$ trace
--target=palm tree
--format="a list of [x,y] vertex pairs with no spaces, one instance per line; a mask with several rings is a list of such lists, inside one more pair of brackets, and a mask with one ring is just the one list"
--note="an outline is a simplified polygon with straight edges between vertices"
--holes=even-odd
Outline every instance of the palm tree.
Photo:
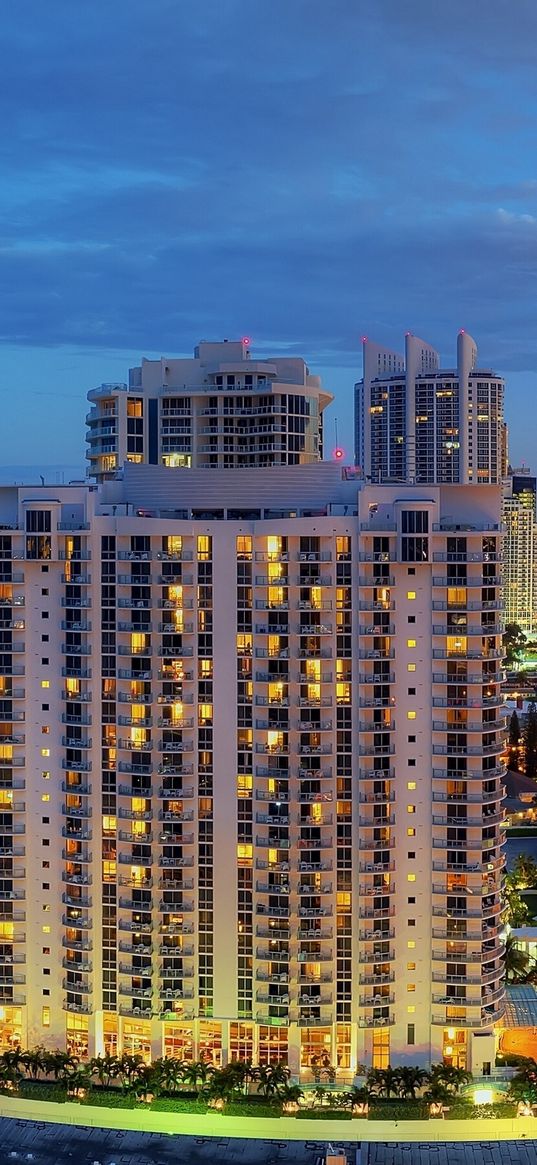
[[206,1060],[200,1060],[198,1061],[183,1061],[182,1075],[185,1083],[188,1083],[194,1090],[198,1092],[202,1090],[215,1070],[214,1066]]
[[504,955],[504,961],[506,980],[512,983],[520,983],[526,980],[534,962],[529,953],[518,946],[515,936],[509,934],[505,940]]
[[518,1101],[523,1100],[532,1104],[537,1103],[537,1065],[536,1061],[532,1059],[528,1059],[526,1063],[518,1068],[516,1074],[510,1082],[509,1095],[511,1099]]
[[397,1083],[398,1093],[401,1097],[415,1099],[417,1091],[427,1082],[429,1078],[428,1074],[425,1070],[418,1067],[407,1066],[403,1066],[394,1070],[394,1074],[397,1076]]
[[21,1057],[21,1062],[29,1078],[35,1081],[43,1070],[43,1067],[46,1054],[45,1049],[42,1045],[38,1045],[35,1049],[25,1051]]
[[472,1078],[472,1073],[460,1067],[442,1063],[432,1065],[430,1073],[431,1089],[438,1087],[438,1089],[444,1088],[447,1094],[458,1094],[463,1086],[471,1082]]
[[90,1067],[92,1075],[96,1077],[102,1087],[109,1087],[111,1080],[117,1079],[121,1072],[121,1063],[118,1057],[106,1052],[104,1056],[99,1055],[94,1057],[90,1060]]
[[73,1074],[77,1069],[79,1065],[79,1057],[60,1050],[53,1051],[45,1051],[43,1055],[42,1068],[44,1074],[53,1076],[56,1081],[65,1080]]
[[373,1095],[388,1098],[399,1095],[399,1080],[398,1071],[389,1067],[385,1069],[370,1069],[367,1075],[366,1081],[369,1092]]
[[132,1089],[133,1085],[137,1078],[141,1076],[142,1072],[145,1067],[145,1062],[143,1058],[140,1054],[130,1055],[124,1053],[120,1059],[120,1073],[123,1078],[123,1086],[126,1091]]
[[283,1095],[287,1086],[291,1075],[289,1068],[282,1062],[262,1065],[257,1069],[258,1092],[268,1098]]
[[79,1064],[76,1068],[67,1078],[67,1095],[76,1096],[82,1091],[84,1092],[91,1087],[91,1069],[89,1064]]
[[2,1077],[5,1081],[10,1080],[14,1083],[18,1083],[23,1075],[22,1069],[24,1065],[24,1057],[19,1045],[14,1049],[6,1049],[0,1056],[0,1070]]
[[172,1057],[163,1057],[154,1061],[152,1065],[155,1073],[155,1090],[171,1093],[177,1091],[184,1078],[184,1069],[183,1064],[179,1059]]

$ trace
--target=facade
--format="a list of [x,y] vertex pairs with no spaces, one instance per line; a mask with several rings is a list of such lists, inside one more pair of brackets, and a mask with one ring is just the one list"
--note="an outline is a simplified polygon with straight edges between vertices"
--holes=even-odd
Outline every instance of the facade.
[[92,407],[87,416],[88,476],[100,481],[114,477],[125,461],[177,467],[215,469],[304,464],[323,459],[322,412],[333,397],[322,389],[319,377],[312,375],[302,359],[285,357],[252,360],[247,338],[237,342],[199,343],[192,359],[143,360],[141,366],[130,370],[129,384],[104,384],[87,395]]
[[528,637],[534,637],[537,630],[537,534],[536,515],[537,479],[524,470],[513,470],[504,481],[503,516],[506,532],[504,541],[505,563],[505,622],[517,624]]
[[177,474],[151,465],[126,465],[123,479],[92,486],[0,488],[0,759],[0,1043],[69,1048],[84,1054],[115,1050],[213,1059],[287,1060],[294,1074],[307,1078],[316,1065],[331,1063],[346,1080],[360,1061],[378,1066],[446,1060],[480,1071],[493,1059],[493,1027],[503,1010],[500,920],[502,763],[500,490],[496,487],[363,485],[337,465],[324,464]]
[[438,353],[428,344],[408,332],[405,339],[405,356],[393,352],[363,338],[363,379],[355,387],[355,461],[361,466],[366,482],[406,481],[424,483],[499,484],[504,472],[506,433],[503,417],[503,380],[489,369],[482,370],[477,367],[477,346],[470,335],[462,330],[457,338],[457,366],[451,369],[440,369]]

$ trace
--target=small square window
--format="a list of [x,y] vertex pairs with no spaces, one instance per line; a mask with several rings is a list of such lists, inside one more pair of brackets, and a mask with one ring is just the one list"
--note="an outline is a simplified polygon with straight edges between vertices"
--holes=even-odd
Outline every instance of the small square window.
[[414,567],[409,567],[407,571],[408,575],[410,576],[414,576],[416,572]]
[[45,869],[50,869],[50,861],[48,860],[43,860],[42,863],[42,868]]
[[41,637],[41,642],[46,643],[50,642],[49,641],[49,635],[47,634],[42,634]]
[[43,926],[42,927],[42,932],[47,934],[51,933],[51,929],[50,925],[45,925]]
[[416,618],[414,615],[410,615],[409,617],[408,615],[408,623],[411,624],[415,624],[416,622]]
[[409,983],[408,985],[407,983],[407,992],[415,992],[417,986],[413,983]]
[[410,790],[415,790],[417,786],[415,781],[410,781],[408,782],[407,783],[407,789]]
[[409,758],[407,762],[408,766],[411,767],[415,767],[416,765],[416,760],[413,758]]
[[42,711],[48,711],[50,710],[50,706],[47,702],[46,704],[42,704],[41,709],[42,707]]
[[50,968],[42,968],[42,973],[46,976],[50,976]]
[[41,756],[44,757],[50,757],[50,749],[48,748],[44,748],[42,749],[41,750]]
[[407,904],[415,904],[416,900],[415,896],[411,896],[407,897]]
[[42,995],[46,997],[50,996],[50,989],[47,988],[42,990]]
[[50,955],[51,951],[51,948],[49,947],[43,947],[42,950],[42,954],[45,955]]
[[415,851],[408,851],[408,859],[415,859],[416,855]]
[[49,665],[49,658],[47,657],[42,657],[41,660],[42,665]]
[[407,940],[407,949],[415,949],[416,945],[416,944],[415,940]]
[[415,600],[416,598],[416,592],[412,590],[408,590],[410,591],[407,591],[407,599],[410,600]]
[[412,873],[408,873],[410,874],[407,874],[407,881],[410,882],[415,882],[416,880],[416,874]]
[[48,680],[41,680],[41,688],[46,689],[44,688],[48,689],[50,686],[50,681]]
[[45,848],[46,847],[50,846],[50,840],[45,838],[46,839],[42,839],[42,844]]
[[416,741],[416,736],[414,735],[409,735],[407,738],[407,742],[410,743],[415,743]]
[[47,588],[42,588],[41,591],[41,595],[44,596],[49,594],[49,589]]
[[42,824],[50,824],[50,819],[47,815],[46,817],[42,817]]
[[411,918],[412,919],[407,919],[407,925],[410,927],[415,927],[416,923],[416,920]]
[[416,968],[416,963],[414,962],[407,962],[407,970],[410,971],[414,971]]
[[49,568],[48,565],[42,565],[41,568],[41,572],[43,573],[47,573],[49,572]]
[[46,882],[44,883],[42,883],[42,889],[45,890],[49,890],[50,888],[50,883]]
[[41,614],[42,619],[48,619],[49,617],[49,612],[47,611],[42,611]]
[[407,647],[412,649],[416,648],[418,642],[414,639],[407,639]]
[[415,720],[417,715],[416,711],[407,711],[407,719],[411,720]]
[[415,828],[411,827],[407,827],[407,836],[411,837],[415,837],[416,836],[416,832]]
[[416,1009],[414,1005],[407,1007],[407,1013],[410,1014],[414,1014]]
[[416,695],[416,688],[414,687],[412,687],[407,689],[407,693],[409,696],[413,696]]
[[416,670],[416,664],[412,663],[408,663],[410,664],[407,664],[407,671],[410,672],[415,672]]

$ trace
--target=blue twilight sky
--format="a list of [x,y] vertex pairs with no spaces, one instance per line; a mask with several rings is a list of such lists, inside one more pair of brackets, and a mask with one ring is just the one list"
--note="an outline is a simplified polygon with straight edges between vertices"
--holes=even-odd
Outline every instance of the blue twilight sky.
[[398,348],[407,329],[425,337],[452,363],[458,327],[469,329],[478,341],[482,362],[507,376],[512,460],[537,463],[534,434],[537,418],[537,4],[532,0],[157,0],[18,0],[3,11],[0,153],[0,383],[2,394],[0,466],[83,466],[85,391],[103,380],[121,379],[140,356],[189,354],[198,339],[251,336],[254,351],[301,353],[336,394],[340,442],[351,456],[352,384],[360,373],[359,337],[363,333]]

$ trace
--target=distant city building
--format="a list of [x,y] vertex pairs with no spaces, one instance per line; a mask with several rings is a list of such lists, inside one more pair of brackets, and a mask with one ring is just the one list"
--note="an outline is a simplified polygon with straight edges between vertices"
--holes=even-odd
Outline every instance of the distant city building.
[[504,541],[504,594],[506,623],[516,623],[530,639],[537,633],[537,526],[536,522],[537,478],[531,475],[528,469],[511,469],[504,482],[503,515],[506,531]]
[[441,369],[437,352],[426,342],[410,334],[406,335],[404,356],[384,348],[366,338],[363,342],[363,378],[355,387],[355,460],[362,467],[365,480],[373,482],[400,481],[425,483],[497,484],[501,482],[506,458],[506,433],[503,418],[504,380],[491,370],[477,368],[477,345],[468,333],[460,331],[457,342],[457,366],[450,369]]
[[172,467],[217,469],[305,464],[323,459],[323,411],[332,399],[300,357],[251,358],[249,339],[233,342],[199,343],[192,359],[143,360],[141,366],[130,370],[129,384],[104,384],[87,394],[92,407],[87,415],[89,476],[101,481],[112,478],[126,461]]

